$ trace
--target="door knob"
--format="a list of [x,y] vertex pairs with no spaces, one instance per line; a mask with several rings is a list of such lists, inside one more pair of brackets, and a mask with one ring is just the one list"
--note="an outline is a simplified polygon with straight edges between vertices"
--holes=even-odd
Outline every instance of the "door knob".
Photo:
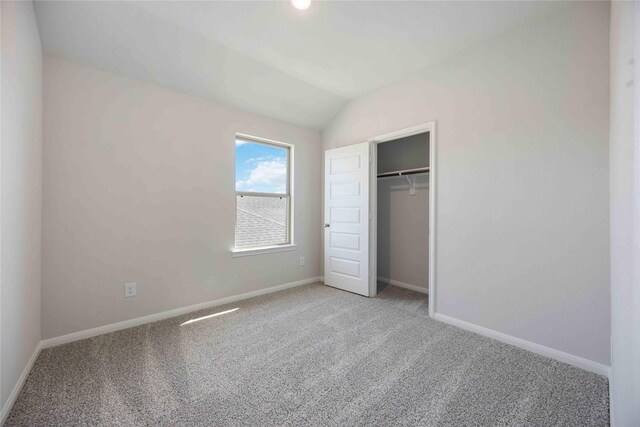
[[325,229],[326,228],[329,228],[330,226],[330,224],[324,224]]

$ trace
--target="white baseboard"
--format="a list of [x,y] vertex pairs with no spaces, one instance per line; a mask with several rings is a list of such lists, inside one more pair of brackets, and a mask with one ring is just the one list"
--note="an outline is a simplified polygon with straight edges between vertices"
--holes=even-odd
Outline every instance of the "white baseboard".
[[322,282],[323,278],[319,276],[298,281],[287,283],[280,285],[227,297],[170,310],[141,317],[72,333],[48,339],[41,341],[42,348],[47,348],[101,335],[165,319],[208,308],[242,300],[286,289],[313,283]]
[[395,280],[378,276],[376,280],[395,286],[400,287],[421,293],[428,294],[428,290],[427,288],[402,282]]
[[5,404],[2,408],[0,416],[0,426],[3,425],[11,410],[35,362],[42,348],[42,340],[37,345],[32,354],[24,369],[14,387]]
[[515,346],[549,358],[553,359],[609,378],[610,367],[606,365],[535,343],[518,338],[480,326],[445,315],[439,313],[435,313],[434,318],[435,319],[490,338]]

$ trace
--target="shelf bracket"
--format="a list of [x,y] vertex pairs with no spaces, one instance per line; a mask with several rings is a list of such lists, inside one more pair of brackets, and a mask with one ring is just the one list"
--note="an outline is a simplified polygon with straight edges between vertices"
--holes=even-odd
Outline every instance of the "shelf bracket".
[[413,196],[414,195],[416,194],[415,187],[415,181],[411,178],[414,178],[406,175],[405,176],[409,184],[409,194]]

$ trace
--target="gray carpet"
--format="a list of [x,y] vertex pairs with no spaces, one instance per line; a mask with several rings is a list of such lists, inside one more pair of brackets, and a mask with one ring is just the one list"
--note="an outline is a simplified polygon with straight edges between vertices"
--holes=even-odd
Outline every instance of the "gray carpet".
[[[376,299],[369,299],[319,285],[308,285],[45,350],[39,356],[5,426],[108,425],[309,426],[448,426],[559,425],[584,426],[608,424],[608,384],[605,378],[433,320],[426,315],[426,296],[387,285]],[[181,326],[188,320],[237,308],[238,310]]]

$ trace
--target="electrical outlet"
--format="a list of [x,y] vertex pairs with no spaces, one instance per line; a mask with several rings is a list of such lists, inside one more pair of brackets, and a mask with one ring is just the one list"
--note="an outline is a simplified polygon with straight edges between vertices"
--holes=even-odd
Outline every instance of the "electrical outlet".
[[299,264],[300,266],[304,266],[305,264],[305,257],[303,256],[301,256],[299,260]]
[[137,295],[137,291],[136,287],[137,287],[136,283],[126,283],[124,287],[125,291],[125,295],[124,293],[125,298],[133,297]]

